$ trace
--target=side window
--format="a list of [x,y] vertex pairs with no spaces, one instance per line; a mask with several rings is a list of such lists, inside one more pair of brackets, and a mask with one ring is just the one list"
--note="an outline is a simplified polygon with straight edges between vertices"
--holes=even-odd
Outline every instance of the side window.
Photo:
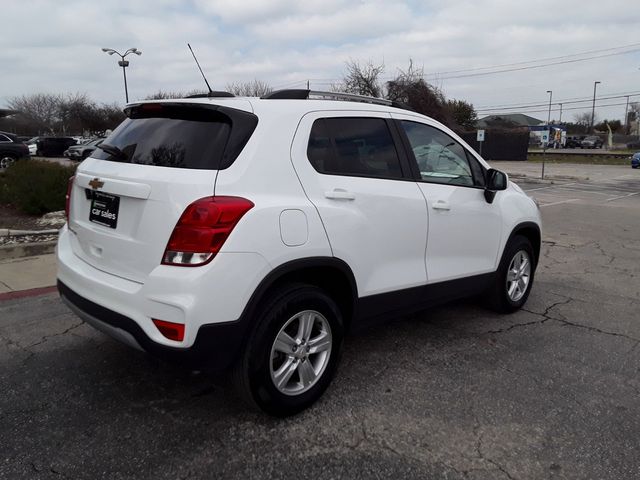
[[0,143],[11,143],[11,141],[7,136],[0,134]]
[[420,174],[422,179],[429,182],[465,186],[482,186],[484,182],[481,167],[473,158],[469,158],[463,146],[446,134],[434,127],[411,121],[401,121],[401,125],[406,133],[419,168]]
[[370,118],[338,117],[315,120],[312,127],[307,152],[308,157],[312,165],[318,172],[326,174],[361,176],[384,178],[402,178],[402,174],[399,157],[391,134],[385,120],[380,118]]

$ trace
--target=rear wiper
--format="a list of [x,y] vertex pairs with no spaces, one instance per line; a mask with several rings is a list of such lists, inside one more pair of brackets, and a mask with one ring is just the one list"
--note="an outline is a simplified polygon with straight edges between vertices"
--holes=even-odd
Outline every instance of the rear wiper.
[[123,161],[128,161],[128,155],[119,148],[115,146],[103,143],[96,147],[106,152],[110,155],[114,157]]

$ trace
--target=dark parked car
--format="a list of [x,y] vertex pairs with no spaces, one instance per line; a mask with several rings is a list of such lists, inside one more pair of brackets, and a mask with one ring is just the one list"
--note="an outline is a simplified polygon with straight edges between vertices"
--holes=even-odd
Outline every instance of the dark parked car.
[[29,156],[29,151],[27,146],[18,139],[18,137],[10,133],[0,132],[0,170],[4,170],[12,163],[21,158]]
[[631,158],[631,167],[635,169],[640,167],[640,152],[637,152],[633,154]]
[[37,149],[37,156],[62,156],[64,151],[73,145],[77,145],[77,141],[71,137],[41,137],[36,141]]
[[583,148],[602,148],[603,144],[603,142],[601,138],[597,136],[586,136],[583,141],[582,139],[581,146]]
[[95,150],[97,146],[103,142],[104,138],[99,138],[90,141],[84,144],[70,146],[64,153],[64,156],[72,160],[80,161],[86,158],[92,154]]
[[567,136],[565,144],[565,148],[581,148],[581,144],[582,140],[586,137],[582,136]]

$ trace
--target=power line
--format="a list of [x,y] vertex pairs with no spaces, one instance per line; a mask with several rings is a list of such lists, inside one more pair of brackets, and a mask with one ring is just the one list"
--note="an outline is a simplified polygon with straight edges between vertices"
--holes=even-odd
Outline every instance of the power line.
[[[428,74],[426,75],[443,75],[493,69],[507,67],[529,64],[530,63],[537,63],[555,60],[569,59],[572,57],[587,55],[596,53],[609,52],[616,50],[634,48],[634,50],[623,52],[616,52],[611,55],[615,55],[627,53],[631,53],[638,50],[634,47],[640,47],[640,43],[635,43],[627,45],[596,50],[587,51],[578,53],[540,59],[496,65],[488,67],[480,67],[468,69],[455,70]],[[591,58],[600,58],[600,56],[590,57]]]
[[439,80],[446,80],[482,76],[526,70],[546,67],[550,66],[561,65],[580,62],[588,60],[608,57],[632,53],[640,51],[640,48],[637,49],[594,56],[586,57],[579,59],[567,60],[541,64],[521,67],[498,70],[488,72],[472,73],[462,75],[450,76],[435,76]]
[[[527,105],[532,102],[521,102],[519,103],[508,104],[486,105],[480,106],[475,109],[478,110],[485,110],[502,107],[519,107],[522,105]],[[570,101],[577,100],[592,101],[592,96],[585,97],[581,96],[579,97],[570,97],[563,99],[558,100],[554,103],[567,103]],[[625,97],[628,95],[633,96],[640,94],[640,92],[614,92],[607,95]],[[541,104],[548,105],[548,102],[541,102]]]
[[[538,107],[542,107],[548,105],[548,102],[541,102],[543,103],[529,104],[515,104],[510,106],[489,108],[490,107],[476,109],[477,112],[510,110],[523,109]],[[640,92],[630,93],[632,92],[623,94],[606,96],[596,97],[596,101],[629,97],[640,96]],[[563,105],[580,103],[591,102],[593,97],[589,98],[585,98],[580,100],[559,100],[552,103],[556,105],[562,103]]]
[[[496,115],[507,115],[511,113],[521,113],[525,114],[536,113],[545,113],[550,110],[546,107],[545,109],[533,110],[518,111],[510,112],[497,112]],[[597,105],[598,108],[618,106],[626,105],[626,101],[621,103],[617,103]],[[582,106],[583,107],[573,107],[565,108],[563,107],[562,111],[585,110],[586,107]],[[561,110],[558,108],[551,108],[552,113]],[[491,113],[487,113],[489,114],[484,114],[487,116],[491,115]]]
[[[445,80],[483,76],[548,67],[549,66],[561,65],[575,63],[584,61],[634,53],[640,51],[640,43],[635,43],[627,45],[583,52],[561,56],[544,58],[535,60],[523,61],[498,65],[440,72],[426,73],[422,74],[422,78],[431,77],[438,80]],[[317,78],[319,79],[305,79],[288,82],[283,85],[304,84],[309,80],[314,83],[324,85],[329,85],[342,81],[339,79]],[[386,76],[381,78],[383,80],[390,80],[395,77]],[[536,65],[526,65],[532,63],[539,63]],[[590,55],[595,53],[601,53],[598,55]],[[584,58],[572,58],[581,56]],[[490,70],[483,72],[481,70]]]

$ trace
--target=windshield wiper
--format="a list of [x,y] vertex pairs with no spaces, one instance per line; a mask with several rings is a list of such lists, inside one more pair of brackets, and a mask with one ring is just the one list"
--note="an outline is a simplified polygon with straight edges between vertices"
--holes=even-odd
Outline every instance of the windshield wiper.
[[97,146],[97,148],[101,149],[117,159],[124,161],[128,161],[129,159],[126,153],[119,148],[115,146],[103,143]]

